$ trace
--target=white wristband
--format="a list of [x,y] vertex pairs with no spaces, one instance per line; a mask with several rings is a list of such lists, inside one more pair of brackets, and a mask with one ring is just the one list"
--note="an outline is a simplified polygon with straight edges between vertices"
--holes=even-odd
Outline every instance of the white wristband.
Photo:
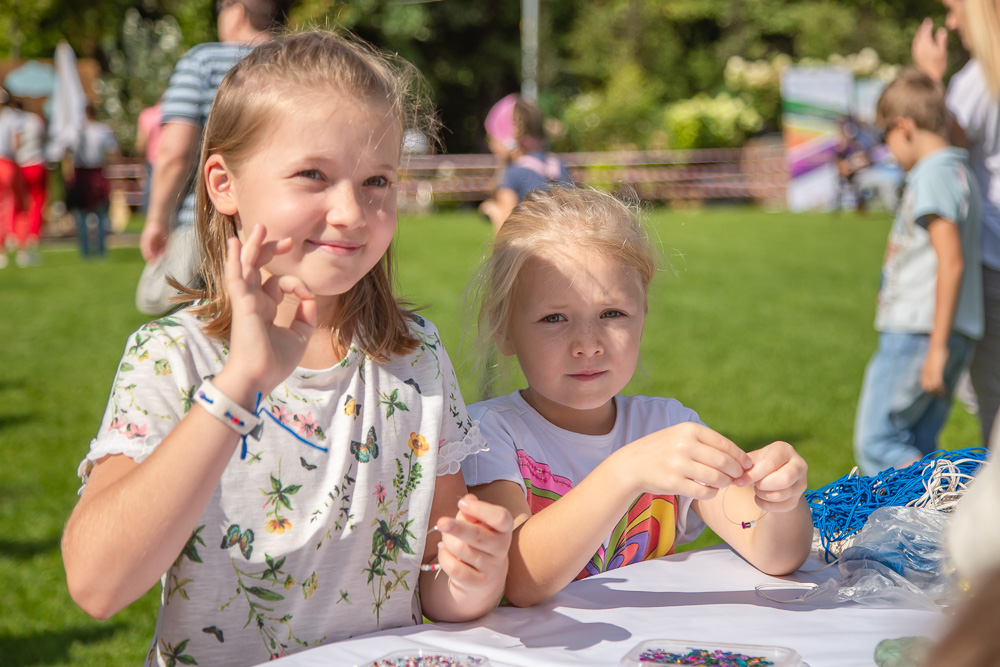
[[206,378],[195,392],[193,399],[212,415],[243,436],[252,435],[261,423],[260,418],[233,401],[212,384],[211,380]]

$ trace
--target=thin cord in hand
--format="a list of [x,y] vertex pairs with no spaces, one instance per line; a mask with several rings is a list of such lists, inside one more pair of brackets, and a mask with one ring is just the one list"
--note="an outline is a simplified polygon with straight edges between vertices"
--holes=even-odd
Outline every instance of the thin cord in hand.
[[721,504],[722,512],[725,518],[731,523],[735,525],[739,525],[744,529],[748,529],[754,527],[763,516],[767,514],[767,510],[761,510],[761,515],[750,521],[742,521],[738,522],[733,520],[726,511],[725,506],[725,502],[728,491],[731,485],[726,487],[723,493]]

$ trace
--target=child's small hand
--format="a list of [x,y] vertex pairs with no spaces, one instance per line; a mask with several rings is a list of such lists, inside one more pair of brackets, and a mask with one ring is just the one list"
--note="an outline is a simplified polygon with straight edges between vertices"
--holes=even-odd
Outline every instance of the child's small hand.
[[678,494],[697,499],[707,499],[715,496],[719,489],[725,488],[741,477],[752,464],[750,457],[733,442],[706,426],[692,422],[687,422],[658,431],[633,442],[614,455],[627,457],[625,467],[619,477],[626,480],[634,480],[638,487],[632,490],[638,493]]
[[946,391],[944,380],[944,369],[946,364],[948,353],[947,348],[940,348],[932,346],[928,350],[925,362],[922,371],[920,383],[923,390],[928,393],[941,396],[945,395]]
[[[234,237],[228,240],[225,278],[232,309],[229,361],[226,368],[232,366],[251,383],[254,390],[267,393],[287,377],[300,361],[317,321],[316,305],[313,296],[301,280],[293,276],[270,276],[262,280],[261,269],[275,256],[289,252],[292,244],[290,239],[265,243],[266,230],[260,224],[251,230],[244,244]],[[279,309],[289,311],[284,318],[278,317]]]
[[512,517],[506,508],[478,500],[474,494],[467,494],[458,502],[459,510],[455,518],[441,518],[436,525],[443,535],[438,548],[438,559],[444,572],[450,577],[451,584],[468,592],[474,592],[492,589],[501,591],[507,575],[508,553],[513,527]]
[[749,453],[754,465],[736,482],[741,485],[753,484],[755,493],[755,502],[761,509],[774,513],[790,512],[797,507],[807,486],[807,475],[808,465],[789,443],[778,441]]

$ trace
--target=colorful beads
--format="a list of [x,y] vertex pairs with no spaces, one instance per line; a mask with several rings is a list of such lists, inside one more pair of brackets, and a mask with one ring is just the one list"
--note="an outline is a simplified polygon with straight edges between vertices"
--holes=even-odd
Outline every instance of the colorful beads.
[[755,667],[773,665],[773,662],[762,657],[753,657],[728,651],[718,650],[692,649],[687,654],[674,653],[663,649],[655,648],[645,650],[639,655],[638,662],[659,665],[711,665],[721,667]]
[[395,653],[382,658],[372,663],[371,667],[484,667],[489,664],[484,657],[470,655],[464,656],[453,654],[431,654],[420,651],[416,654]]

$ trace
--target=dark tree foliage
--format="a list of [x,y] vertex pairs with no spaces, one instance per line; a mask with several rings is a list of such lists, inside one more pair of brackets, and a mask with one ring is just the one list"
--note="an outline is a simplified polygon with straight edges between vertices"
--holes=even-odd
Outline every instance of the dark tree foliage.
[[[728,59],[736,54],[750,61],[787,53],[793,59],[855,53],[864,47],[875,47],[883,62],[908,63],[910,38],[923,16],[943,20],[944,10],[937,0],[656,0],[541,0],[539,64],[538,77],[541,105],[548,115],[564,121],[567,148],[588,144],[628,144],[660,123],[665,105],[703,93],[713,95],[725,88],[723,73]],[[451,152],[484,150],[482,121],[493,102],[520,87],[520,2],[467,2],[460,0],[300,0],[291,24],[342,27],[413,62],[425,75],[444,126],[442,145]],[[177,22],[184,47],[214,38],[214,0],[0,0],[0,52],[17,58],[50,57],[57,42],[65,38],[79,55],[96,57],[106,69],[127,48],[123,27],[127,9],[135,9],[151,26],[168,15]],[[587,141],[580,140],[580,129],[571,122],[574,113],[598,125],[586,128]],[[149,102],[123,99],[120,106],[131,111]],[[120,84],[119,90],[139,89],[138,96],[148,96],[147,88]],[[961,60],[957,39],[953,39],[955,67]]]

